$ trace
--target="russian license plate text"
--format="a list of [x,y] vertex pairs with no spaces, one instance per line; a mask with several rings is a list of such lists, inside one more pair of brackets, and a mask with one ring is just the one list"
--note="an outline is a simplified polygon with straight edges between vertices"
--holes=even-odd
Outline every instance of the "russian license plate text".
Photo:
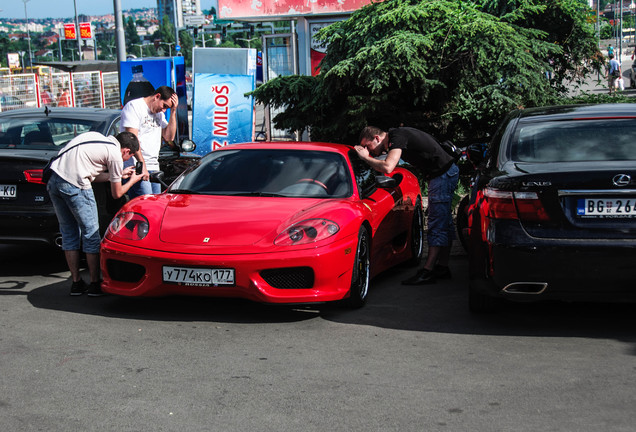
[[234,285],[234,269],[199,268],[175,267],[163,266],[163,282],[173,283],[190,286],[206,286],[229,285]]

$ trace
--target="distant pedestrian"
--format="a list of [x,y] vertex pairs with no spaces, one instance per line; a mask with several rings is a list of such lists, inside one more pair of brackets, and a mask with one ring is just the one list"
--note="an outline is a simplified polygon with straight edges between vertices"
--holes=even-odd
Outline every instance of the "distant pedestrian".
[[53,97],[50,91],[50,87],[48,85],[44,85],[41,93],[40,102],[41,100],[41,105],[46,106],[52,106],[53,101]]
[[608,57],[614,56],[614,47],[610,44],[608,47],[607,52],[608,50]]
[[57,105],[57,106],[62,107],[71,107],[72,105],[71,98],[68,85],[64,85],[62,93],[58,96]]
[[613,54],[609,55],[610,60],[608,68],[608,75],[607,75],[609,90],[609,95],[616,91],[617,81],[622,75],[620,63],[615,59]]

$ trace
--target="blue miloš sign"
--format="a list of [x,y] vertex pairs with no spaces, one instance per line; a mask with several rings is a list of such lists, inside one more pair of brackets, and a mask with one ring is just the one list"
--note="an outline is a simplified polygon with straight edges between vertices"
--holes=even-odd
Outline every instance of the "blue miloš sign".
[[254,90],[254,75],[199,74],[195,73],[194,78],[194,98],[192,126],[192,137],[197,146],[195,153],[203,155],[213,150],[232,144],[252,141],[254,116],[253,103],[253,98],[244,95]]

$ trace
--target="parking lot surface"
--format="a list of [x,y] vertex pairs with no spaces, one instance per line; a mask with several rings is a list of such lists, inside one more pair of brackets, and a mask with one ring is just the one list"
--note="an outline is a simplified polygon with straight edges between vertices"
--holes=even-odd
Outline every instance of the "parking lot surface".
[[356,311],[332,305],[300,307],[275,307],[232,299],[190,298],[128,299],[111,296],[96,298],[68,296],[69,275],[61,255],[48,249],[0,246],[0,429],[6,431],[178,431],[323,431],[327,430],[368,431],[624,431],[633,430],[636,340],[633,305],[551,304],[512,304],[493,315],[470,315],[467,306],[467,257],[457,253],[451,261],[454,278],[431,286],[403,286],[399,282],[415,271],[402,267],[373,279],[368,305]]

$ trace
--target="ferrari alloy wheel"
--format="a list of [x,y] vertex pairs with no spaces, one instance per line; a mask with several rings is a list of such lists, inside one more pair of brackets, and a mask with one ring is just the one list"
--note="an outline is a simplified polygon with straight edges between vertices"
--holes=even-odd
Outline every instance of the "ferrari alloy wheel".
[[407,263],[409,266],[418,266],[424,253],[424,223],[422,205],[418,198],[418,200],[414,209],[411,231],[411,243],[410,241],[411,257]]
[[365,303],[367,298],[370,280],[370,241],[369,234],[366,228],[362,226],[359,232],[358,242],[354,264],[350,291],[350,295],[347,302],[349,307],[356,308],[362,307]]

